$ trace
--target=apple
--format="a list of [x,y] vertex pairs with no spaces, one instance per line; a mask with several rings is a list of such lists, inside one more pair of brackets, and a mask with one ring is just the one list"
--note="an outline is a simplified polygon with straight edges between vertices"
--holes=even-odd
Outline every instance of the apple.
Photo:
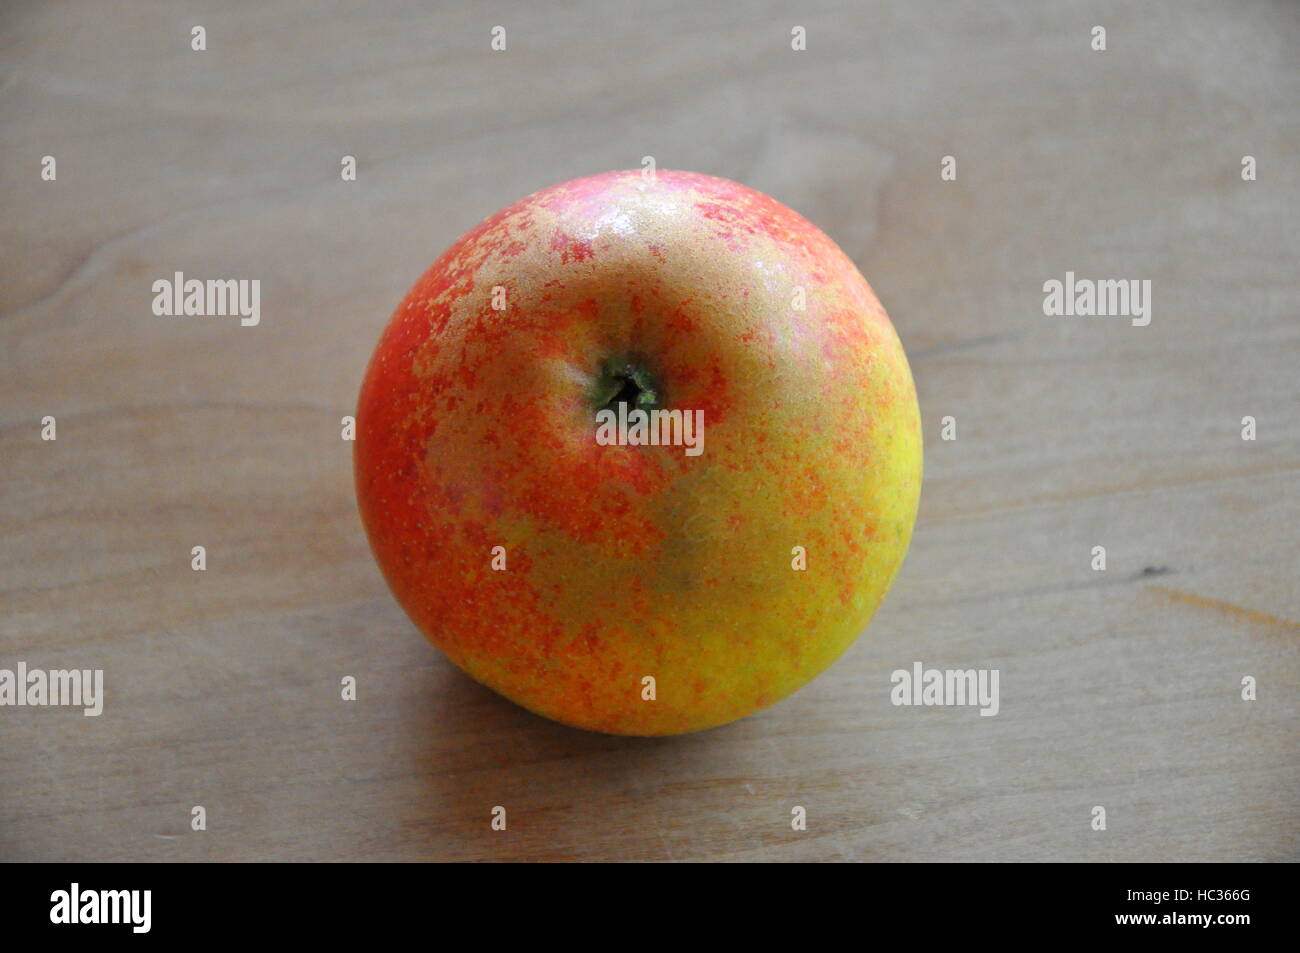
[[[825,670],[865,628],[891,584],[908,547],[920,493],[922,444],[915,385],[899,338],[868,283],[832,240],[790,208],[741,184],[700,174],[664,170],[598,174],[546,188],[492,215],[446,250],[397,307],[377,346],[360,389],[354,459],[359,509],[377,562],[398,601],[428,639],[474,679],[532,711],[568,725],[614,734],[665,736],[721,725],[773,704]],[[651,443],[642,415],[659,420]]]

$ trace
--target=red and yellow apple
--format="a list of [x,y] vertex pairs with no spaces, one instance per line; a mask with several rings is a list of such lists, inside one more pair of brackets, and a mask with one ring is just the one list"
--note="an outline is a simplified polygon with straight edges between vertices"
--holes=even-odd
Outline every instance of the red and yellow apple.
[[[890,586],[909,544],[921,485],[921,423],[910,369],[896,332],[869,285],[842,251],[810,221],[763,194],[718,177],[663,170],[599,174],[544,189],[492,215],[451,246],[410,290],[382,334],[360,390],[354,462],[359,508],[377,561],[397,600],[426,637],[470,676],[530,710],[568,725],[619,735],[673,735],[727,723],[787,697],[830,665],[864,629]],[[703,412],[703,447],[598,443],[597,413],[618,407]]]

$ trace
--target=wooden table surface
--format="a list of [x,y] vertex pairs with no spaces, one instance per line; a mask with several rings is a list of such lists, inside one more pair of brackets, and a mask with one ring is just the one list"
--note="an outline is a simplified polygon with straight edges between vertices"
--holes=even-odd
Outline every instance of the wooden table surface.
[[[0,667],[103,668],[104,714],[61,708],[0,708],[0,860],[1298,860],[1299,848],[1300,288],[1300,9],[1293,2],[904,4],[704,4],[661,4],[197,3],[6,3],[0,14],[0,539]],[[726,727],[676,739],[620,739],[575,731],[535,717],[471,682],[423,640],[386,590],[361,530],[341,428],[380,330],[407,288],[448,243],[489,213],[535,189],[586,173],[637,166],[647,154],[659,164],[736,178],[800,210],[840,243],[878,290],[911,357],[925,425],[926,475],[913,549],[872,627],[829,672],[781,705]],[[889,673],[913,665],[1000,670],[1001,712],[892,706]],[[152,282],[174,274],[261,280],[261,319],[154,316]],[[1066,275],[1152,281],[1152,321],[1043,315],[1043,283]],[[207,571],[191,571],[192,546],[207,547]],[[490,50],[492,26],[506,26],[507,50]],[[508,830],[490,829],[493,806],[507,807]],[[807,831],[791,830],[792,806],[807,808]],[[942,156],[957,158],[957,180],[940,179]],[[357,157],[357,181],[341,178],[342,156]],[[1093,25],[1106,26],[1107,50],[1091,50]],[[345,675],[357,678],[357,701],[340,700]],[[806,27],[807,50],[791,50],[792,26]],[[1257,679],[1258,700],[1241,699],[1243,676]],[[205,27],[207,50],[191,50],[192,26]],[[205,807],[207,830],[191,830],[193,806]],[[1242,440],[1242,417],[1256,418],[1257,440]],[[1244,155],[1256,157],[1257,180],[1242,180]],[[56,417],[57,440],[41,439],[44,416]],[[1106,808],[1107,830],[1092,830],[1093,806]]]

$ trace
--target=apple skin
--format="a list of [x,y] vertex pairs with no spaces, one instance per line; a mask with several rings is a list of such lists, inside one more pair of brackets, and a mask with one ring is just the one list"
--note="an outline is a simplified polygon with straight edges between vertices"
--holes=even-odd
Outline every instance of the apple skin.
[[[354,460],[359,507],[376,560],[399,603],[427,638],[470,676],[535,713],[581,728],[625,736],[678,734],[724,724],[777,702],[825,670],[865,628],[891,584],[909,546],[923,474],[920,419],[912,375],[896,332],[868,283],[829,237],[788,207],[735,182],[689,172],[596,174],[544,189],[496,213],[453,244],[412,288],[382,334],[360,390]],[[704,452],[689,457],[681,446],[600,446],[594,436],[610,368],[623,360],[653,376],[662,407],[704,410]],[[505,548],[506,571],[491,567],[496,546]],[[806,550],[806,571],[794,570],[794,546]],[[655,700],[642,698],[645,676],[655,678]],[[504,310],[493,309],[494,288],[504,290]]]

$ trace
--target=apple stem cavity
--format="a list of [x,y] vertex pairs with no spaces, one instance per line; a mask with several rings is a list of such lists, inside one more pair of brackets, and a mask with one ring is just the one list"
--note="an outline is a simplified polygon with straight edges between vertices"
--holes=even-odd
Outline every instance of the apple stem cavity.
[[593,389],[592,401],[597,411],[604,409],[617,410],[618,404],[628,404],[631,409],[651,410],[662,406],[660,385],[656,377],[648,368],[644,359],[636,356],[603,361]]

